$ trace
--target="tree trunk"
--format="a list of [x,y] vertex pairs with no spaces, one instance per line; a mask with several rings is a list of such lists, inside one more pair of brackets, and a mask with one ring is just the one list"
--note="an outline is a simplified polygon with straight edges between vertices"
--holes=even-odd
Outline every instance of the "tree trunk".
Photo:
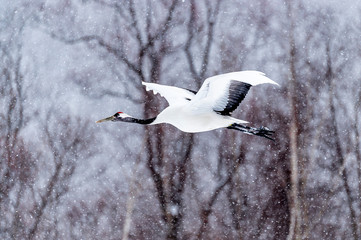
[[351,190],[348,184],[348,177],[347,172],[345,166],[345,158],[343,154],[337,125],[336,114],[336,109],[334,99],[334,93],[335,95],[333,84],[334,72],[331,60],[329,42],[326,47],[327,59],[327,65],[326,80],[328,81],[329,99],[330,114],[331,128],[330,133],[335,149],[335,156],[337,164],[340,169],[340,173],[342,181],[342,183],[346,193],[347,205],[349,209],[350,215],[350,222],[352,233],[352,235],[355,240],[359,239],[358,234],[356,218],[356,214],[354,210],[352,205],[353,203]]
[[289,55],[290,79],[288,95],[291,107],[291,119],[289,131],[290,147],[290,186],[291,184],[289,205],[290,213],[290,222],[289,231],[287,239],[289,240],[296,239],[300,239],[301,214],[299,198],[299,169],[298,165],[299,161],[298,144],[299,125],[297,109],[297,94],[295,62],[296,60],[296,51],[293,28],[294,30],[294,22],[291,3],[287,1],[287,7],[288,15],[290,18],[289,45]]

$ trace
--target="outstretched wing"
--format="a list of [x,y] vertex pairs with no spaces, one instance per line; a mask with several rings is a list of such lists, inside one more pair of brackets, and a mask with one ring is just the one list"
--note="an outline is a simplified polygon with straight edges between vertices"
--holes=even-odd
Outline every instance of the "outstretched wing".
[[214,76],[206,79],[198,92],[191,102],[194,108],[201,112],[203,108],[206,112],[212,110],[220,114],[225,115],[229,115],[238,107],[240,103],[245,97],[251,87],[259,84],[268,83],[278,85],[278,84],[265,76],[265,74],[257,71],[241,71],[239,72],[233,72],[225,74],[219,75]]
[[143,85],[145,86],[147,91],[148,91],[152,90],[154,94],[158,93],[168,101],[169,105],[182,104],[183,104],[192,100],[195,95],[195,92],[190,90],[185,89],[172,86],[162,85],[159,84],[142,82]]

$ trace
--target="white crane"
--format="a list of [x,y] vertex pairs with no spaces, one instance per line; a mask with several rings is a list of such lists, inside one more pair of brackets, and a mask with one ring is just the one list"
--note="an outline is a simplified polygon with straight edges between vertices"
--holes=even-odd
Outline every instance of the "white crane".
[[264,73],[256,71],[242,71],[238,72],[233,72],[214,76],[206,79],[198,92],[171,86],[142,82],[145,86],[147,91],[152,90],[154,94],[158,93],[168,101],[169,106],[162,111],[158,116],[148,119],[138,119],[120,111],[110,117],[96,121],[98,123],[106,121],[118,121],[129,122],[148,125],[153,125],[163,123],[168,123],[176,127],[182,131],[192,133],[209,131],[220,128],[236,129],[245,133],[264,137],[273,140],[271,136],[274,132],[265,127],[254,128],[243,125],[249,122],[230,117],[231,114],[245,97],[251,86],[267,83],[278,85],[277,83],[266,77]]

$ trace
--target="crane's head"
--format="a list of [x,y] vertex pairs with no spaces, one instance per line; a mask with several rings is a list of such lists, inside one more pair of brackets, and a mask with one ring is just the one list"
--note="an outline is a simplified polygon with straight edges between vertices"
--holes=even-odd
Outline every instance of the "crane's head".
[[118,112],[113,115],[109,117],[96,121],[96,123],[99,123],[107,121],[124,121],[126,122],[130,120],[131,118],[132,117],[122,112]]

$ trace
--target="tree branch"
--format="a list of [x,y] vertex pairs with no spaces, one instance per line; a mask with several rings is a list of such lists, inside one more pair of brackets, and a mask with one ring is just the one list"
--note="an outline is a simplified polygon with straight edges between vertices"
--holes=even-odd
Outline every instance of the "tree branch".
[[203,57],[201,63],[201,67],[199,71],[196,69],[194,57],[192,56],[191,49],[194,36],[195,32],[195,27],[194,27],[196,15],[196,5],[194,0],[191,0],[190,5],[190,18],[188,24],[188,36],[187,40],[185,44],[185,51],[188,63],[192,76],[196,81],[198,87],[200,87],[203,79],[208,68],[209,63],[209,59],[211,47],[214,40],[213,35],[214,37],[214,28],[217,18],[219,11],[221,1],[217,1],[215,8],[213,11],[210,3],[207,4],[207,20],[208,28],[207,37],[207,41],[203,51]]
[[100,46],[107,50],[107,51],[115,56],[119,60],[128,66],[130,70],[131,70],[138,75],[139,75],[141,71],[139,67],[135,64],[129,61],[126,55],[119,49],[105,42],[100,36],[94,35],[87,35],[77,38],[69,39],[59,36],[54,33],[50,33],[49,35],[53,38],[67,44],[75,44],[83,42],[90,43],[88,42],[94,41]]

